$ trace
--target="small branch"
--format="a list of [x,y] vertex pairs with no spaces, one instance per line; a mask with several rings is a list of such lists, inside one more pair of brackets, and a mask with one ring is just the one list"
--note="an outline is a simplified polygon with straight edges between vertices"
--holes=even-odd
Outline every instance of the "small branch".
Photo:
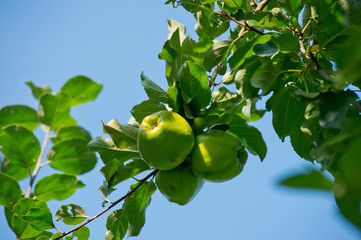
[[33,172],[30,176],[30,182],[27,191],[25,195],[26,198],[30,197],[32,188],[36,177],[37,176],[40,169],[45,164],[42,164],[42,159],[46,149],[48,143],[50,138],[50,127],[46,132],[40,154],[39,155],[35,168]]
[[272,1],[270,0],[264,0],[258,3],[257,4],[256,10],[259,10],[260,11],[264,9],[265,6],[266,8],[266,5],[270,2]]
[[61,233],[63,234],[59,237],[54,239],[54,240],[58,240],[71,233],[81,228],[86,225],[92,221],[96,219],[109,210],[122,201],[130,196],[142,185],[150,178],[155,175],[160,170],[156,169],[153,171],[141,180],[139,182],[137,186],[135,187],[122,197],[117,200],[118,201],[113,202],[110,206],[99,213],[95,216],[91,218],[87,221],[75,228],[67,232]]
[[310,66],[316,71],[324,78],[327,80],[332,81],[330,82],[334,83],[334,79],[320,66],[316,58],[312,53],[311,51],[307,51],[305,48],[303,41],[303,35],[302,31],[301,33],[296,30],[293,31],[298,35],[299,40],[300,48],[301,53],[305,55],[305,56],[310,62]]
[[218,13],[220,15],[224,16],[238,24],[251,31],[255,32],[260,35],[265,35],[264,33],[251,26],[248,25],[247,21],[242,22],[237,20],[224,11],[220,11],[222,12],[215,12]]

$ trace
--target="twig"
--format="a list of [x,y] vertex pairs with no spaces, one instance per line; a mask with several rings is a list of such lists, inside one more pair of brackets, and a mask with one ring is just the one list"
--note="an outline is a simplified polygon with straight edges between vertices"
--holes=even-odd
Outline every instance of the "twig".
[[327,80],[332,81],[330,82],[334,83],[334,79],[320,66],[316,58],[312,53],[311,51],[306,51],[303,41],[303,34],[296,31],[295,32],[299,37],[300,50],[310,62],[310,66],[316,71],[323,77]]
[[32,188],[36,177],[37,176],[40,169],[43,165],[42,163],[42,159],[46,149],[48,143],[50,138],[50,128],[46,131],[41,151],[37,160],[35,168],[33,172],[30,176],[30,180],[29,185],[27,191],[25,195],[26,198],[30,197]]
[[265,6],[266,8],[266,5],[270,2],[272,1],[270,0],[264,0],[258,3],[256,3],[257,7],[256,6],[256,10],[259,10],[260,11],[264,9]]
[[61,236],[54,239],[54,240],[58,240],[71,233],[81,228],[89,223],[99,217],[106,212],[122,201],[130,196],[142,185],[150,178],[156,174],[156,173],[160,170],[156,169],[150,173],[145,177],[141,180],[139,182],[135,187],[122,197],[117,200],[118,201],[113,202],[110,206],[99,213],[95,216],[91,218],[87,221],[73,229],[69,231],[62,233],[62,235]]
[[222,12],[216,12],[220,15],[224,16],[238,24],[251,31],[255,32],[260,35],[265,35],[264,33],[251,26],[248,25],[247,21],[242,22],[237,20],[224,11],[220,11]]

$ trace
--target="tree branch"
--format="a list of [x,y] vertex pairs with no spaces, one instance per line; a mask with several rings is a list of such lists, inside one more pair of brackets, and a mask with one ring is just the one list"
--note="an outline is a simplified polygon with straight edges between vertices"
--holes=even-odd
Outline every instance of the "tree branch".
[[309,60],[310,64],[311,67],[316,71],[323,77],[327,80],[332,81],[330,82],[334,83],[334,79],[320,66],[316,58],[312,53],[311,51],[306,51],[305,47],[303,43],[303,37],[301,32],[301,34],[296,31],[295,33],[299,36],[299,40],[300,48],[301,53],[305,55],[305,57]]
[[237,20],[224,11],[218,12],[216,10],[216,13],[222,16],[224,16],[238,24],[251,31],[255,32],[260,35],[265,35],[264,33],[251,26],[248,25],[247,21],[242,22]]
[[122,201],[130,196],[142,185],[150,178],[153,176],[157,175],[155,174],[160,170],[156,169],[155,169],[145,177],[144,178],[140,180],[136,187],[135,187],[122,197],[117,200],[118,201],[113,202],[110,206],[99,213],[95,216],[91,218],[87,221],[73,229],[69,231],[62,233],[62,235],[61,236],[54,239],[54,240],[58,240],[71,233],[81,228],[89,223],[99,217],[106,212]]
[[36,177],[38,174],[40,169],[43,165],[42,163],[42,159],[46,149],[48,143],[50,138],[50,127],[45,133],[45,135],[41,151],[37,160],[35,168],[33,172],[30,176],[30,182],[27,191],[25,195],[26,198],[30,197],[32,188]]
[[256,10],[259,10],[260,11],[264,9],[265,6],[266,8],[266,5],[270,2],[272,1],[270,0],[264,0],[258,3],[256,3],[257,7],[256,6]]

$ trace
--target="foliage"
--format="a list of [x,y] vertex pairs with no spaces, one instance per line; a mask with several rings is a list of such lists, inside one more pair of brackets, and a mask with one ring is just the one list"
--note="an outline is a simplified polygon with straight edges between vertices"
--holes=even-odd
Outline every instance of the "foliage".
[[[70,114],[71,107],[96,99],[103,86],[84,76],[76,76],[65,83],[59,93],[54,93],[49,86],[38,87],[31,82],[25,83],[30,87],[34,97],[39,101],[39,106],[37,111],[28,106],[22,105],[5,106],[0,111],[0,149],[4,156],[2,160],[0,177],[1,181],[0,194],[0,204],[4,206],[5,213],[8,224],[19,239],[50,239],[54,234],[47,230],[56,229],[53,220],[61,220],[65,223],[71,225],[78,224],[87,218],[85,210],[75,204],[63,205],[57,212],[54,218],[48,207],[46,202],[50,200],[63,200],[74,194],[77,189],[86,186],[79,180],[78,176],[92,170],[96,164],[97,158],[87,147],[88,142],[92,139],[88,131],[78,125]],[[54,173],[44,177],[35,182],[37,176],[42,167],[49,165],[54,169],[64,173]],[[85,228],[72,234],[80,239],[89,239],[89,230]],[[34,131],[39,125],[44,132],[44,139],[41,144]],[[29,178],[29,187],[22,192],[18,181]],[[50,139],[52,143],[51,148],[46,152]],[[69,214],[68,207],[72,207]]]
[[[108,197],[116,185],[147,171],[152,171],[136,184],[132,185],[128,194],[112,203],[105,212],[124,199],[123,207],[108,215],[105,239],[122,239],[126,235],[137,236],[145,223],[145,212],[156,189],[153,178],[157,172],[142,160],[137,148],[137,134],[143,118],[158,111],[169,109],[182,115],[190,124],[196,136],[210,129],[220,129],[238,138],[249,152],[258,156],[262,162],[266,156],[267,148],[260,132],[249,123],[259,120],[267,110],[271,112],[274,130],[283,142],[288,136],[296,153],[305,160],[320,167],[319,171],[309,170],[281,181],[284,186],[332,191],[341,212],[350,222],[361,229],[360,203],[361,199],[361,163],[359,158],[361,141],[361,102],[358,93],[361,89],[361,73],[358,69],[361,63],[361,46],[354,43],[361,42],[361,3],[356,0],[323,1],[309,0],[289,1],[277,0],[249,1],[243,0],[169,0],[165,3],[184,8],[195,17],[196,40],[186,34],[186,27],[174,20],[168,20],[169,35],[158,57],[166,63],[165,73],[168,89],[164,90],[142,73],[141,82],[149,99],[131,108],[132,119],[123,125],[114,119],[103,125],[103,129],[110,137],[99,136],[92,140],[87,132],[78,126],[69,113],[71,107],[94,99],[102,88],[84,77],[69,80],[58,94],[54,94],[48,86],[36,87],[33,83],[28,83],[39,102],[39,111],[21,105],[7,106],[0,110],[0,147],[5,157],[1,169],[0,204],[4,206],[8,222],[19,239],[46,239],[54,225],[45,201],[52,199],[63,200],[84,185],[75,176],[91,170],[96,161],[93,153],[89,153],[85,146],[99,154],[105,166],[101,170],[106,182],[101,188],[105,204],[110,201]],[[76,224],[85,219],[85,210],[75,205],[67,205],[58,210],[56,218],[70,224]],[[37,172],[45,163],[65,174],[54,174],[38,181],[31,192]],[[72,232],[80,239],[87,239],[90,231],[86,228],[77,228],[73,231],[55,234],[51,239],[59,239]],[[51,130],[58,135],[53,139],[54,145],[47,155],[48,162],[42,163],[42,157]],[[42,148],[32,131],[40,124],[47,134]],[[17,181],[30,177],[30,190],[23,196]],[[324,177],[323,171],[330,173],[333,179]],[[265,102],[265,109],[256,109]]]

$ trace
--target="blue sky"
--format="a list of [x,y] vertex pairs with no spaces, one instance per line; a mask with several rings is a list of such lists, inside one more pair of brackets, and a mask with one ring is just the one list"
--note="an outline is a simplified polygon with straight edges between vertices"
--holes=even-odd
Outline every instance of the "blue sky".
[[[101,121],[107,122],[114,117],[123,124],[130,118],[130,109],[147,98],[140,83],[140,74],[142,70],[151,79],[166,89],[164,73],[165,65],[157,57],[168,34],[167,19],[174,19],[184,24],[187,28],[187,33],[195,37],[193,16],[181,8],[175,9],[161,1],[138,0],[134,1],[114,1],[77,0],[49,1],[44,0],[24,1],[1,0],[0,5],[0,108],[7,105],[25,104],[37,109],[37,102],[32,96],[25,82],[32,81],[37,85],[49,84],[54,91],[58,91],[67,79],[77,75],[84,75],[104,85],[103,90],[96,101],[72,109],[72,114],[81,126],[90,131],[93,137],[103,135]],[[206,183],[198,195],[192,202],[185,206],[179,206],[169,202],[158,192],[153,195],[152,202],[147,211],[146,223],[138,239],[176,240],[181,239],[205,239],[210,240],[231,239],[359,239],[361,234],[340,215],[331,194],[321,192],[292,190],[279,187],[276,181],[293,173],[302,171],[311,164],[299,158],[293,151],[288,140],[283,143],[278,139],[271,125],[271,115],[267,114],[262,120],[253,124],[262,132],[269,150],[265,160],[261,164],[258,158],[251,156],[242,174],[230,181],[222,183]],[[103,164],[99,161],[95,170],[79,177],[88,186],[77,191],[74,196],[62,202],[50,201],[49,205],[53,213],[63,204],[73,203],[84,207],[90,217],[101,211],[102,196],[97,189],[102,184],[103,178],[99,171]],[[104,239],[106,215],[88,225],[92,240]],[[8,227],[1,207],[0,214],[0,227],[1,239],[16,239]],[[130,182],[124,182],[109,198],[114,201],[128,190]],[[41,177],[55,172],[49,167],[44,167],[41,171]],[[60,230],[67,231],[70,227],[55,223]],[[41,130],[36,130],[40,140],[43,138]],[[27,179],[21,186],[27,186]]]

